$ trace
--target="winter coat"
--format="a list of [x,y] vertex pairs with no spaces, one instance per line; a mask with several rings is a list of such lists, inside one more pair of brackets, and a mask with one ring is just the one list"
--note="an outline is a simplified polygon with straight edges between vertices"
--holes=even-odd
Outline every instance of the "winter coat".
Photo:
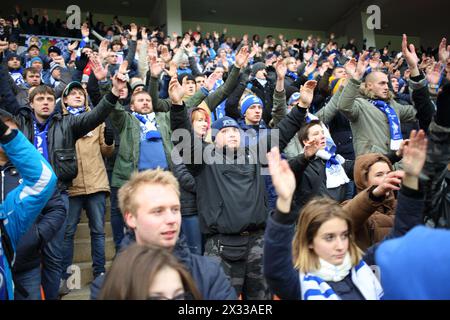
[[[186,244],[182,239],[179,238],[173,251],[174,256],[180,261],[191,275],[201,295],[204,300],[236,300],[237,296],[235,291],[231,284],[230,280],[225,274],[220,264],[213,260],[209,257],[197,255],[190,252]],[[105,276],[101,275],[94,280],[91,285],[91,300],[96,300],[99,295],[104,282]],[[128,233],[122,241],[120,250],[124,250],[135,241]]]

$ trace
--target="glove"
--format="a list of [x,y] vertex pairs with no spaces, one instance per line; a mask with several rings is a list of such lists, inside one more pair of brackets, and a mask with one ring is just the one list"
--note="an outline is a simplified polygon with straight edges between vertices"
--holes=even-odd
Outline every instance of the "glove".
[[110,125],[106,124],[105,126],[104,133],[104,139],[106,144],[110,146],[111,145],[114,143],[114,132]]

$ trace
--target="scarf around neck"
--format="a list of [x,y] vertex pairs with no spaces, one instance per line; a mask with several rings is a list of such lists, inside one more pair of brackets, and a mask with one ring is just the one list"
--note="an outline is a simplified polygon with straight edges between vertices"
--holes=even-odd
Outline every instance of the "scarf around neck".
[[372,104],[385,114],[387,118],[389,123],[390,133],[390,149],[395,151],[399,149],[402,141],[403,141],[402,133],[401,132],[400,121],[395,111],[389,104],[382,100],[369,100]]
[[326,281],[338,282],[342,281],[350,272],[352,281],[359,290],[365,299],[370,300],[380,300],[383,295],[383,290],[380,283],[369,266],[362,260],[354,267],[352,267],[350,254],[347,253],[343,262],[340,266],[335,266],[321,259],[320,260],[320,269],[316,271],[307,273],[299,272],[302,300],[340,300],[340,298]]
[[149,114],[140,114],[136,112],[131,113],[139,120],[139,122],[141,130],[141,141],[146,140],[155,140],[163,138],[158,130],[155,113],[153,112]]
[[[324,131],[325,136],[326,140],[326,144],[325,149],[319,150],[316,154],[316,156],[326,161],[326,166],[325,170],[326,174],[326,181],[327,189],[337,188],[341,185],[348,183],[350,180],[346,174],[344,169],[342,165],[346,160],[340,155],[336,154],[336,146],[327,127],[321,122],[321,125]],[[319,120],[316,116],[308,112],[306,116],[306,124],[314,120]]]

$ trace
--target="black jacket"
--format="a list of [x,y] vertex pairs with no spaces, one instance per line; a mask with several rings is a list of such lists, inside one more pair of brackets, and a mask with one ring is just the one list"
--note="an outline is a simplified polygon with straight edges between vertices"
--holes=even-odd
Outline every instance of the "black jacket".
[[[291,213],[293,216],[297,216],[301,208],[310,200],[315,196],[327,196],[339,202],[346,200],[347,184],[342,185],[336,188],[331,189],[327,189],[326,182],[326,175],[325,171],[326,167],[326,161],[316,157],[310,160],[305,159],[304,153],[288,161],[290,166],[296,176],[297,186],[295,191],[291,208]],[[353,178],[353,173],[354,161],[350,160],[346,160],[342,166],[351,181]]]
[[[49,118],[50,123],[47,136],[49,161],[58,178],[58,187],[63,190],[70,186],[72,181],[77,175],[78,171],[75,146],[76,140],[82,137],[105,121],[109,114],[113,109],[118,99],[111,92],[104,97],[94,109],[90,111],[77,116],[69,115],[63,115],[58,112],[54,112]],[[20,107],[6,79],[0,79],[0,94],[2,98],[2,102],[1,106],[7,106],[10,113],[14,114],[20,129],[30,142],[34,143],[34,121],[32,108],[26,107]]]
[[272,118],[273,99],[274,89],[275,91],[275,86],[274,82],[267,78],[267,82],[264,87],[257,81],[259,80],[254,79],[250,82],[252,86],[251,91],[262,100],[264,104],[263,113],[263,118],[264,122],[268,124]]
[[[59,191],[55,189],[55,192],[39,215],[34,223],[27,232],[23,235],[18,243],[16,250],[16,258],[13,270],[13,274],[27,271],[39,266],[41,259],[41,248],[48,243],[62,226],[66,215],[64,204]],[[0,187],[1,199],[2,204],[10,190],[11,191],[21,183],[21,177],[18,171],[10,162],[0,168],[2,175]]]
[[[189,250],[183,238],[179,238],[173,251],[174,256],[180,261],[191,275],[204,300],[237,300],[237,295],[229,279],[225,274],[220,264],[213,260],[209,257],[192,254]],[[105,276],[101,275],[94,280],[91,285],[91,300],[97,300],[104,282]],[[135,242],[133,235],[127,233],[122,241],[120,250],[124,250],[130,245]]]
[[[228,153],[202,141],[192,133],[188,146],[184,146],[184,142],[178,144],[177,148],[188,149],[183,154],[183,161],[196,178],[197,186],[197,202],[201,232],[206,235],[223,234],[238,234],[244,231],[253,231],[263,229],[269,212],[267,205],[267,196],[265,188],[265,179],[261,162],[264,162],[264,158],[259,158],[260,153],[263,157],[274,143],[269,139],[270,135],[260,135],[259,142],[251,147],[243,147]],[[279,146],[282,151],[288,143],[300,128],[304,121],[306,109],[294,108],[279,124]],[[186,107],[173,105],[171,109],[171,131],[182,128],[191,131],[191,125],[188,119]],[[194,154],[206,155],[201,164],[195,164]],[[245,141],[244,135],[240,140]]]
[[196,197],[196,182],[191,172],[187,169],[186,165],[181,163],[172,167],[172,172],[177,179],[180,185],[180,194],[181,212],[182,216],[187,216],[199,214],[198,213]]

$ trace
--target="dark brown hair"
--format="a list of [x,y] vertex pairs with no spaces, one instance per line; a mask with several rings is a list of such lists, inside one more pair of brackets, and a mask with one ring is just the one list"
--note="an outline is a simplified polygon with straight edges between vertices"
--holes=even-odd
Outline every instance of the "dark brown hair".
[[149,295],[149,288],[158,272],[165,267],[169,267],[176,270],[179,274],[182,280],[184,291],[188,293],[197,301],[202,298],[191,276],[180,262],[166,249],[153,246],[143,246],[134,244],[120,253],[115,259],[110,271],[106,274],[106,279],[98,299],[101,300],[147,300]]
[[52,95],[56,100],[56,97],[54,92],[53,89],[48,86],[44,85],[39,85],[32,90],[29,96],[29,101],[32,103],[35,97],[35,96],[41,94],[41,95],[46,94]]
[[302,127],[299,132],[298,137],[303,148],[304,146],[304,142],[302,141],[308,140],[308,136],[309,130],[310,128],[316,125],[321,125],[321,121],[319,120],[311,120],[311,121],[303,126]]

